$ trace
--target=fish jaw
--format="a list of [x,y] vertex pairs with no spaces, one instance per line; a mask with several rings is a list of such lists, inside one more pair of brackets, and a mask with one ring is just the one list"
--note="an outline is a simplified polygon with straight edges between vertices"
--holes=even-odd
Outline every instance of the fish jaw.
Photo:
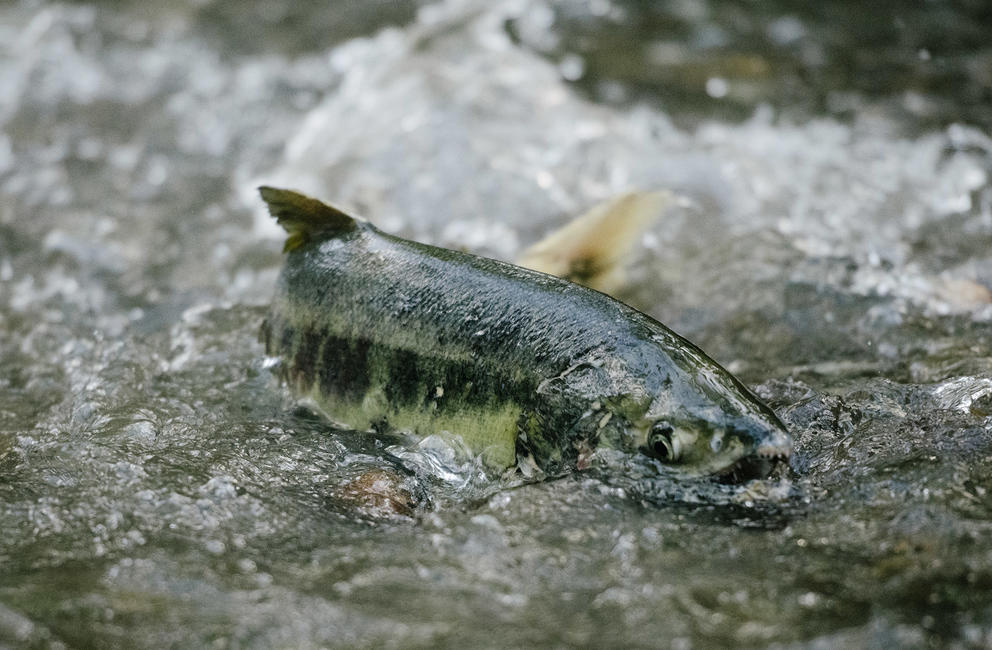
[[715,478],[721,483],[738,484],[757,479],[766,479],[781,466],[787,466],[792,453],[792,442],[789,436],[783,431],[775,431],[768,438],[764,440],[750,453],[715,474]]
[[754,450],[752,455],[758,458],[774,461],[782,461],[787,462],[791,457],[793,449],[793,443],[791,438],[784,429],[775,429],[766,438],[762,440]]
[[776,417],[761,413],[730,420],[668,417],[641,423],[635,427],[639,440],[638,451],[655,459],[667,473],[687,478],[700,479],[712,477],[725,482],[740,482],[744,480],[767,478],[780,464],[788,464],[794,446],[787,430]]

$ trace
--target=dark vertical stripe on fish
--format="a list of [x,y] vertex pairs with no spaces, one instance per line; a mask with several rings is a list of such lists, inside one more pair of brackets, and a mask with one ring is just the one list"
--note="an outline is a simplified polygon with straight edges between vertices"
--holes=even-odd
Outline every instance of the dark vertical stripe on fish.
[[308,390],[312,387],[315,379],[321,343],[326,335],[324,331],[311,327],[306,327],[302,332],[294,357],[294,369],[295,379],[299,385]]
[[359,400],[364,396],[370,385],[369,360],[370,342],[364,338],[347,339],[329,334],[324,340],[320,358],[319,379],[319,388],[324,395],[334,395]]

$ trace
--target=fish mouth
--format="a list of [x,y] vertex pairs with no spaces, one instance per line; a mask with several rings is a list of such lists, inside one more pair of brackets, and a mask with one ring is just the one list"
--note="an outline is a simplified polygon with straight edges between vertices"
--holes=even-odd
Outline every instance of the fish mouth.
[[716,479],[720,484],[741,484],[752,480],[768,478],[779,466],[787,466],[792,451],[791,442],[787,439],[761,444],[749,455],[741,458],[717,474]]

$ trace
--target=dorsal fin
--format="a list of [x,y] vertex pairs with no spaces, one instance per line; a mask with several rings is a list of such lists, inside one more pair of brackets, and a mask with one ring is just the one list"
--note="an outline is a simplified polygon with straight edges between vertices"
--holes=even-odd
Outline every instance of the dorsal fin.
[[283,252],[289,252],[305,244],[315,236],[332,236],[352,230],[356,227],[356,219],[325,203],[295,191],[264,186],[260,186],[259,193],[266,203],[270,213],[289,235],[284,245]]

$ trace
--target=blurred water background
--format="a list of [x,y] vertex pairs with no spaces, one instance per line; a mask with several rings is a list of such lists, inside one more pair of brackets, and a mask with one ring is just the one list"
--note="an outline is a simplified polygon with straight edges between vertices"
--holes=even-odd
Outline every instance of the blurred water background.
[[[590,0],[296,3],[272,0],[77,1],[11,0],[0,5],[0,647],[518,647],[545,646],[708,647],[992,647],[992,9],[982,0],[858,3]],[[297,187],[369,217],[388,232],[506,259],[599,200],[632,188],[668,187],[691,199],[646,234],[623,298],[689,337],[752,386],[787,422],[797,441],[790,477],[729,488],[674,489],[620,458],[562,480],[508,488],[437,440],[418,447],[394,438],[338,431],[294,404],[268,370],[256,337],[280,265],[281,234],[260,207],[253,188],[261,182]]]

